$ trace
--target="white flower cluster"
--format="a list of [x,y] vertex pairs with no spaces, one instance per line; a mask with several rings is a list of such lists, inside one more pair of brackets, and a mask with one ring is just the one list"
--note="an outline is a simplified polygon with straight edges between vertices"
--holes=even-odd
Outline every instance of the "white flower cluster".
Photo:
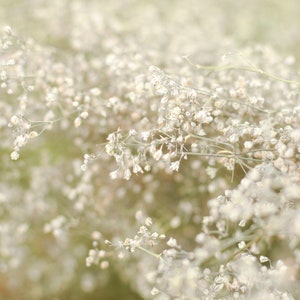
[[11,24],[0,29],[0,166],[0,299],[22,300],[63,299],[198,299],[208,300],[219,299],[274,299],[288,300],[300,298],[300,128],[299,36],[299,0],[266,2],[257,0],[250,1],[247,9],[238,1],[167,0],[139,1],[70,0],[26,1],[4,1],[0,8],[1,23]]

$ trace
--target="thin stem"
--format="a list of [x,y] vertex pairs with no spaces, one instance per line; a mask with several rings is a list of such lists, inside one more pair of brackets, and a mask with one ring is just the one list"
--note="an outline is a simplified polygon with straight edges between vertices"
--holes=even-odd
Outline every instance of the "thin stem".
[[239,250],[234,253],[226,260],[225,264],[229,263],[232,260],[246,249],[249,249],[253,244],[257,243],[261,240],[263,239],[264,235],[262,234],[263,235],[259,235],[257,238],[250,241],[245,245],[245,247]]
[[242,66],[227,65],[221,66],[208,66],[194,65],[199,69],[205,69],[214,71],[231,70],[243,70],[251,72],[257,73],[265,77],[279,81],[290,84],[300,85],[300,82],[295,81],[282,78],[266,72],[258,68],[253,69],[248,67]]
[[154,257],[159,260],[159,259],[163,260],[160,254],[155,253],[141,246],[137,246],[138,249]]
[[226,157],[230,158],[234,157],[233,155],[217,154],[204,153],[188,152],[183,152],[184,155],[198,156],[209,157],[219,157],[223,158]]
[[202,140],[209,141],[213,143],[224,145],[232,149],[233,150],[234,150],[234,146],[231,145],[231,144],[224,142],[218,141],[214,139],[209,138],[194,134],[189,134],[191,138],[192,137]]
[[218,66],[204,66],[196,64],[196,65],[191,62],[187,56],[183,57],[193,66],[194,66],[199,69],[210,70],[214,71],[231,70],[243,70],[260,74],[268,78],[272,79],[286,83],[298,85],[300,85],[300,82],[279,77],[275,75],[268,73],[257,67],[253,65],[248,62],[246,62],[252,66],[253,67],[241,66],[228,65]]

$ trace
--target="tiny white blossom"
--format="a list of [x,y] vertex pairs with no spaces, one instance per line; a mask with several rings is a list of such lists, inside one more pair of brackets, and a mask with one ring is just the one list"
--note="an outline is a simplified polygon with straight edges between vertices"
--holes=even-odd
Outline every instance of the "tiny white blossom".
[[19,153],[17,151],[13,151],[10,155],[10,158],[13,160],[17,160],[19,157]]
[[261,263],[268,262],[269,260],[269,258],[265,256],[260,256],[259,259]]
[[129,180],[131,176],[131,172],[129,168],[125,169],[123,176],[124,179]]
[[151,291],[151,295],[154,296],[158,294],[159,294],[159,290],[157,288],[153,288]]
[[84,119],[86,119],[88,117],[89,113],[86,111],[84,111],[80,113],[80,117]]
[[143,141],[148,141],[148,140],[150,136],[150,132],[148,131],[143,131],[145,132],[141,132],[141,137]]
[[78,118],[75,118],[74,123],[74,125],[77,129],[81,124],[82,122],[80,117],[76,117]]
[[179,247],[179,246],[176,239],[171,237],[167,242],[167,245],[170,247],[175,248]]
[[110,175],[109,173],[111,179],[113,179],[113,180],[118,178],[118,176],[119,170],[115,170],[111,172],[110,171]]
[[136,164],[133,166],[133,171],[132,169],[133,173],[137,174],[138,173],[143,173],[143,170],[140,165]]
[[10,124],[14,126],[18,124],[20,122],[20,118],[18,116],[14,115],[15,116],[12,116],[10,120]]
[[81,171],[85,172],[87,169],[87,164],[82,164],[80,168],[81,168]]
[[245,248],[246,244],[244,241],[242,241],[238,243],[238,248],[241,249]]
[[253,142],[251,141],[248,141],[244,142],[244,147],[247,149],[251,149],[253,146]]
[[99,96],[101,94],[101,90],[98,88],[92,88],[90,91],[90,93],[94,96]]
[[133,136],[137,135],[137,131],[134,129],[130,129],[129,134],[129,136]]
[[153,226],[152,225],[152,219],[149,217],[147,217],[145,221],[145,225],[149,227]]
[[100,264],[100,268],[103,269],[107,269],[109,266],[109,262],[107,261],[102,261]]
[[37,137],[38,135],[39,134],[35,131],[31,131],[29,134],[29,138],[32,139]]
[[238,225],[241,227],[244,227],[246,224],[246,222],[243,218],[239,223]]
[[91,235],[92,239],[95,240],[100,240],[102,236],[102,234],[98,231],[93,231]]
[[178,161],[172,162],[170,166],[170,170],[173,171],[174,171],[178,172],[180,164],[180,163],[179,159]]
[[16,146],[20,147],[20,148],[22,147],[27,143],[28,139],[28,135],[21,135],[17,136],[14,142]]
[[155,152],[154,151],[153,157],[154,159],[158,161],[161,157],[162,157],[163,153],[161,148],[159,149]]

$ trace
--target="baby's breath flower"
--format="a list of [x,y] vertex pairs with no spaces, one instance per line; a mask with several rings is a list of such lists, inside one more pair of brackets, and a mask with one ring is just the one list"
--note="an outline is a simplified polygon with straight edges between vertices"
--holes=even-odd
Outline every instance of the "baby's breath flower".
[[115,170],[111,172],[110,171],[110,175],[109,173],[111,179],[113,179],[113,180],[118,178],[119,170]]
[[265,256],[260,256],[259,259],[261,263],[268,262],[269,260],[269,258]]
[[162,148],[159,148],[158,150],[154,152],[153,157],[154,159],[158,161],[162,156],[163,155]]
[[249,141],[245,141],[244,143],[244,147],[247,149],[251,149],[253,146],[253,142]]
[[143,170],[141,166],[137,164],[134,164],[133,168],[132,172],[133,170],[133,173],[137,174],[138,173],[143,173]]
[[179,159],[178,161],[172,162],[170,166],[170,170],[173,171],[174,171],[178,172],[180,164],[180,163]]
[[19,153],[17,151],[13,151],[10,155],[11,159],[14,160],[18,160],[19,157]]
[[107,261],[101,261],[100,266],[101,269],[107,269],[109,266],[109,262]]
[[151,227],[152,225],[152,219],[148,217],[147,219],[146,217],[145,224],[147,227]]
[[99,96],[101,94],[101,90],[99,88],[95,87],[96,88],[92,88],[90,91],[90,93],[94,96]]
[[157,288],[153,288],[151,291],[151,295],[155,296],[155,295],[159,294],[159,290]]
[[129,168],[125,169],[123,176],[124,179],[129,180],[131,176],[131,172]]
[[38,137],[38,133],[35,131],[31,131],[29,134],[29,138],[32,139]]
[[175,248],[179,247],[179,246],[176,239],[172,238],[171,238],[167,241],[167,245],[170,247]]
[[85,119],[88,117],[89,113],[86,111],[84,111],[80,113],[80,118]]
[[74,125],[77,129],[81,124],[82,122],[80,117],[76,117],[78,118],[75,118],[74,123]]

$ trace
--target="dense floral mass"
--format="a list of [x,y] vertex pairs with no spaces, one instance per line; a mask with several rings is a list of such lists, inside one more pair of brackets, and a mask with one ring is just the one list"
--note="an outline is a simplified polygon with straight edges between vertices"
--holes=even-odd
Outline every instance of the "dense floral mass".
[[[0,45],[0,130],[1,134],[0,229],[0,298],[13,300],[114,299],[201,299],[205,300],[258,299],[295,300],[300,298],[300,59],[297,45],[300,5],[297,0],[265,2],[259,1],[174,1],[102,1],[93,0],[13,1],[3,0],[0,9],[1,22]],[[280,27],[272,18],[280,20]]]

